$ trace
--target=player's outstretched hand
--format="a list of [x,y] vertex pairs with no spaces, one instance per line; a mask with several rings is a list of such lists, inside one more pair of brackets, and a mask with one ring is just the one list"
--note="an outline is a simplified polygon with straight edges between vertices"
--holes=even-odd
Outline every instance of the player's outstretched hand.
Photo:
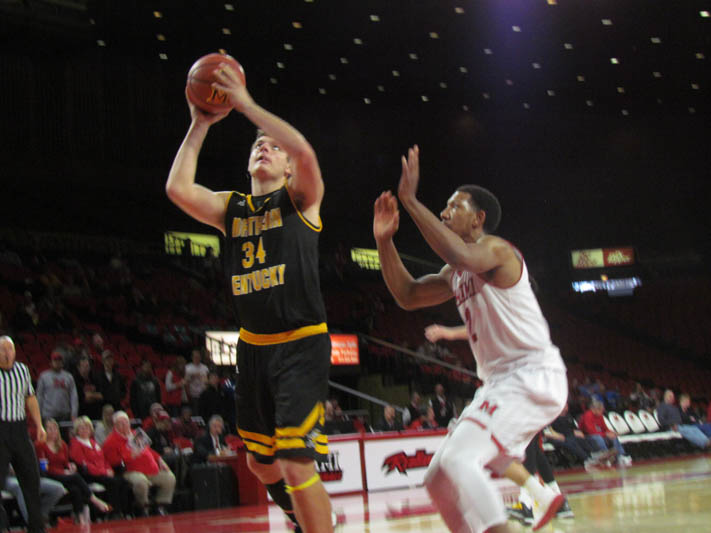
[[230,110],[220,113],[210,113],[202,110],[193,104],[187,96],[187,92],[188,88],[186,86],[185,92],[188,105],[193,123],[203,123],[209,126],[221,120],[229,114]]
[[439,340],[445,338],[446,328],[438,324],[431,324],[425,328],[425,336],[428,341],[435,343]]
[[401,159],[402,167],[402,171],[398,189],[398,196],[403,204],[415,199],[418,187],[419,179],[419,147],[416,145],[408,150],[407,159],[403,155]]
[[243,112],[245,108],[254,103],[254,101],[247,90],[246,85],[242,82],[242,78],[228,63],[220,63],[219,68],[213,72],[217,81],[212,86],[226,93],[230,103],[238,112]]
[[374,208],[373,231],[376,241],[384,241],[392,238],[397,231],[399,226],[399,213],[397,200],[390,191],[384,191],[378,198],[375,203]]

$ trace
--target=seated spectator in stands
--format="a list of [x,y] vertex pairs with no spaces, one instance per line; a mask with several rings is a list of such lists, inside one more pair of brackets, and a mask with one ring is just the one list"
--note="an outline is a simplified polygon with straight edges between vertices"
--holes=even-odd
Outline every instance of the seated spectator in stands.
[[149,416],[143,419],[141,423],[142,428],[146,431],[155,425],[159,418],[159,414],[166,411],[160,402],[156,402],[150,405],[149,412]]
[[224,432],[224,421],[220,415],[214,415],[209,419],[208,428],[208,432],[201,436],[195,439],[194,454],[194,462],[206,462],[210,455],[221,455],[230,454],[231,452],[225,441]]
[[576,427],[574,418],[570,414],[568,410],[568,405],[566,404],[561,414],[544,433],[547,439],[557,448],[565,448],[583,463],[586,468],[608,460],[617,453],[614,449],[610,450],[604,455],[597,456],[593,458],[593,449],[586,439],[584,433]]
[[428,406],[425,410],[425,415],[422,421],[421,426],[422,429],[437,429],[443,427],[448,427],[440,425],[440,421],[435,410],[433,406]]
[[429,404],[434,410],[438,427],[442,427],[446,428],[452,418],[456,418],[457,414],[453,402],[444,394],[444,385],[437,383],[434,389],[434,395],[430,400]]
[[597,383],[592,382],[589,376],[586,376],[583,383],[578,386],[578,392],[588,400],[591,400],[593,395],[598,392],[598,387]]
[[136,434],[131,430],[129,416],[124,411],[117,411],[113,416],[114,429],[105,441],[103,448],[104,454],[109,464],[114,470],[123,467],[123,477],[131,483],[138,515],[146,516],[149,505],[149,490],[153,485],[158,488],[155,498],[157,514],[165,515],[167,506],[171,505],[176,482],[176,478],[160,455],[150,448],[144,439],[136,438]]
[[124,379],[115,368],[115,364],[113,355],[111,351],[105,350],[102,354],[102,361],[103,369],[97,374],[96,379],[98,390],[102,395],[104,403],[113,405],[114,410],[118,410],[122,409],[122,403],[126,393],[126,385]]
[[165,400],[166,408],[172,417],[179,417],[181,406],[187,403],[187,394],[185,388],[186,383],[185,376],[185,371],[186,361],[184,357],[178,355],[165,376],[165,385],[166,389]]
[[192,410],[190,406],[186,405],[181,408],[180,418],[173,424],[173,430],[176,436],[194,440],[202,431],[200,427],[192,418]]
[[219,377],[217,373],[211,370],[208,375],[208,384],[199,397],[199,413],[203,420],[209,420],[214,414],[221,414],[223,399],[219,387]]
[[150,408],[153,403],[161,403],[161,391],[159,382],[153,374],[152,363],[148,360],[143,360],[138,373],[131,384],[130,391],[130,405],[134,417],[142,420],[150,415]]
[[607,410],[612,411],[618,411],[621,406],[621,397],[618,391],[611,389],[606,388],[604,384],[600,383],[600,391],[598,396],[602,397],[604,404]]
[[[40,477],[39,494],[40,492],[40,510],[42,515],[43,523],[49,526],[50,522],[50,513],[52,509],[61,498],[68,492],[61,483],[52,479],[45,477]],[[9,473],[6,479],[4,490],[11,494],[14,498],[25,523],[28,524],[28,514],[23,492],[11,466]]]
[[667,389],[664,394],[663,401],[657,408],[657,415],[660,425],[663,429],[677,431],[689,442],[695,446],[702,449],[707,449],[711,444],[708,438],[702,431],[687,418],[690,423],[683,422],[682,411],[678,406],[674,404],[675,397],[673,391]]
[[155,422],[146,431],[148,436],[151,440],[151,447],[159,454],[174,473],[177,471],[178,455],[175,450],[174,437],[170,415],[167,411],[162,409],[157,413]]
[[73,513],[77,522],[83,524],[90,524],[90,511],[88,506],[89,502],[99,511],[103,513],[110,511],[110,506],[104,501],[93,495],[87,483],[77,472],[77,465],[69,460],[69,450],[67,445],[61,438],[58,423],[51,418],[44,423],[47,435],[46,442],[35,442],[38,460],[47,460],[46,475],[52,479],[61,483],[68,490],[72,504]]
[[410,398],[410,402],[403,413],[402,418],[404,427],[409,429],[410,424],[419,419],[420,415],[421,405],[421,395],[417,392],[413,392]]
[[66,421],[73,420],[78,414],[78,396],[74,379],[72,375],[63,369],[63,354],[54,351],[51,356],[51,368],[41,373],[37,382],[36,393],[42,418],[52,418],[58,421]]
[[101,412],[103,404],[103,395],[98,390],[98,386],[91,368],[91,363],[88,358],[81,358],[78,363],[76,373],[74,376],[79,402],[79,415],[86,415],[92,420],[98,420],[101,416]]
[[641,409],[650,410],[654,409],[655,403],[651,396],[645,392],[640,382],[636,382],[635,387],[633,391],[629,396],[629,400],[631,407],[634,406],[637,410]]
[[69,458],[77,465],[78,473],[89,483],[99,483],[105,487],[107,500],[113,509],[114,517],[118,518],[124,516],[132,511],[133,500],[132,487],[122,476],[116,476],[113,469],[109,465],[100,446],[93,437],[93,427],[90,419],[85,416],[77,418],[74,423],[75,436],[71,439],[69,447]]
[[109,434],[113,429],[113,419],[114,409],[112,405],[107,404],[102,407],[102,415],[100,420],[96,424],[94,432],[94,438],[99,445],[103,445],[104,442]]
[[396,413],[395,409],[392,405],[388,405],[384,407],[383,414],[383,418],[378,422],[374,428],[374,431],[399,431],[403,430],[402,424],[396,417]]
[[324,417],[325,421],[324,426],[324,434],[336,434],[351,433],[356,432],[351,420],[344,419],[342,414],[340,418],[336,416],[335,410],[331,400],[327,400],[324,405]]
[[679,396],[679,407],[681,412],[682,424],[690,425],[694,425],[700,429],[706,436],[711,437],[711,423],[702,423],[701,420],[700,415],[691,408],[691,400],[689,394],[684,393]]
[[201,350],[197,348],[192,351],[191,362],[186,365],[185,372],[186,389],[188,398],[194,413],[199,413],[199,399],[207,384],[209,370],[207,366],[202,363],[202,354]]
[[604,407],[602,403],[597,400],[593,400],[589,409],[581,416],[580,427],[585,434],[588,441],[596,451],[606,451],[612,444],[618,455],[618,463],[622,466],[627,466],[631,464],[631,458],[627,456],[615,432],[607,428],[606,424],[603,417]]

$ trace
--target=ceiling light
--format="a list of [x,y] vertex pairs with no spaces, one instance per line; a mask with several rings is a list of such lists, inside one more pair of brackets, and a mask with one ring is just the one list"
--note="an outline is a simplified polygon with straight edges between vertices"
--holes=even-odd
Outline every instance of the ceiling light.
[[292,27],[296,29],[300,29],[303,27],[301,22],[297,21],[293,21],[292,23]]
[[162,18],[163,16],[162,12],[158,11],[154,11],[153,14],[154,17],[157,18]]
[[709,11],[703,10],[699,12],[699,13],[702,18],[709,18],[710,14],[709,15]]
[[688,108],[689,114],[695,114],[696,111],[694,107],[690,107]]
[[438,39],[439,37],[438,33],[436,32],[429,32],[429,37],[432,39]]
[[466,105],[462,105],[462,109],[465,111],[469,111],[469,106],[465,104]]
[[227,35],[231,35],[231,30],[228,28],[222,28],[222,34]]
[[381,92],[385,92],[385,89],[383,85],[378,85],[377,88],[378,91]]
[[659,44],[661,43],[661,39],[658,37],[651,37],[650,40],[653,44]]
[[378,22],[380,21],[380,17],[379,16],[375,14],[371,14],[370,16],[370,20],[373,22]]
[[415,53],[409,53],[409,58],[412,60],[417,60],[418,58],[417,54]]
[[227,53],[226,49],[222,48],[219,48],[218,51],[220,54],[227,55]]
[[445,89],[448,87],[447,83],[445,82],[440,82],[439,85],[440,88]]
[[657,71],[654,71],[652,74],[654,78],[661,78],[662,76],[661,72]]
[[521,28],[519,26],[515,25],[511,27],[514,32],[521,32]]
[[547,95],[550,96],[555,96],[555,94],[556,94],[554,90],[550,89],[547,90]]
[[586,105],[589,107],[593,107],[594,103],[592,100],[586,100]]
[[168,58],[167,54],[163,53],[159,53],[159,58],[162,60],[167,60]]
[[233,4],[228,3],[224,5],[226,11],[234,11],[235,9]]
[[702,60],[705,59],[705,55],[701,52],[697,52],[695,55],[696,59]]
[[657,98],[656,100],[658,104],[662,104],[663,102],[664,101],[660,98]]
[[611,57],[610,60],[611,64],[619,64],[619,60],[615,57]]
[[397,70],[392,70],[392,73],[393,77],[399,77],[400,75],[399,71]]
[[566,50],[571,50],[573,49],[573,45],[570,43],[564,43],[564,45],[563,45]]
[[532,65],[533,68],[536,69],[540,69],[541,67],[540,63],[536,62],[533,62]]
[[604,26],[612,26],[613,24],[611,19],[602,19],[601,21]]
[[333,81],[334,80],[336,80],[336,75],[331,73],[331,74],[328,75],[328,78]]
[[340,60],[341,64],[348,64],[349,62],[347,58],[345,57],[341,57]]
[[506,79],[505,81],[506,85],[511,86],[515,85],[514,84],[514,82],[510,79]]
[[320,94],[325,95],[326,93],[326,89],[324,88],[319,88],[318,91]]
[[468,69],[466,67],[462,66],[460,66],[459,69],[460,72],[463,73],[467,73],[468,71]]
[[285,64],[282,62],[277,62],[277,66],[279,69],[283,69],[285,68]]
[[429,100],[429,98],[425,95],[421,95],[421,100],[424,102],[428,102]]
[[284,46],[284,49],[289,51],[293,50],[293,45],[290,44],[290,43],[286,43],[282,46]]
[[483,92],[482,95],[483,98],[487,100],[490,99],[490,94],[487,92]]
[[355,45],[362,45],[363,43],[363,41],[359,38],[354,38],[353,40]]
[[463,14],[464,13],[464,9],[461,7],[455,7],[455,13],[459,14]]
[[276,78],[272,77],[271,76],[270,80],[269,80],[271,84],[277,84],[278,82]]
[[96,25],[96,22],[94,18],[90,18],[89,21],[90,25]]
[[105,47],[106,45],[105,41],[101,39],[98,39],[96,42],[99,47]]
[[523,104],[523,108],[526,109],[530,109],[530,107],[529,103],[525,102]]
[[581,75],[577,75],[576,78],[578,82],[584,82],[585,80],[585,76]]
[[624,87],[618,86],[616,89],[619,94],[624,94],[625,92],[625,91]]
[[628,110],[624,109],[621,110],[622,115],[626,116],[630,115],[629,114]]
[[557,0],[547,0],[548,5],[557,5]]
[[691,83],[691,88],[695,90],[698,90],[700,86],[698,85],[700,84],[695,83]]
[[486,55],[492,55],[493,53],[493,51],[489,48],[484,48],[484,50],[483,50]]
[[369,98],[365,97],[364,99],[364,103],[366,104],[370,104],[371,102],[371,100]]

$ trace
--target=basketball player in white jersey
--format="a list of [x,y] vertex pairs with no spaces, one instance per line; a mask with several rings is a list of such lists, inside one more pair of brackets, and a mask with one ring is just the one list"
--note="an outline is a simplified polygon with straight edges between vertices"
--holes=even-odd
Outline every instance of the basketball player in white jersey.
[[477,363],[479,377],[483,382],[470,405],[464,410],[431,462],[425,480],[428,491],[449,529],[455,533],[509,532],[503,498],[492,483],[488,470],[507,477],[528,490],[540,506],[533,524],[533,530],[540,529],[553,517],[564,500],[529,474],[521,464],[527,446],[534,435],[558,416],[566,402],[568,388],[565,368],[557,348],[552,344],[547,324],[531,288],[525,263],[519,252],[509,242],[490,234],[498,226],[501,210],[497,199],[488,190],[475,186],[461,186],[450,198],[439,219],[416,198],[419,176],[419,149],[415,145],[402,160],[402,171],[397,194],[430,247],[446,264],[439,273],[414,279],[403,265],[392,239],[399,226],[398,202],[390,192],[385,192],[376,200],[373,227],[384,279],[397,304],[408,310],[437,305],[454,297],[466,328],[468,339]]

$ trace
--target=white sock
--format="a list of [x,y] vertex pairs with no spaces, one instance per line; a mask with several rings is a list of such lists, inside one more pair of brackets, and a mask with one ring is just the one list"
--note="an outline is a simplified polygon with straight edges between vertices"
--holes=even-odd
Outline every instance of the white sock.
[[557,494],[561,494],[561,491],[556,481],[555,480],[551,482],[546,484],[546,487],[550,488],[552,490]]
[[524,487],[520,487],[519,501],[520,503],[532,509],[534,506],[534,501],[527,489]]
[[551,497],[551,490],[546,487],[534,476],[529,476],[524,485],[523,488],[525,488],[534,500],[542,504],[543,503],[548,501]]

